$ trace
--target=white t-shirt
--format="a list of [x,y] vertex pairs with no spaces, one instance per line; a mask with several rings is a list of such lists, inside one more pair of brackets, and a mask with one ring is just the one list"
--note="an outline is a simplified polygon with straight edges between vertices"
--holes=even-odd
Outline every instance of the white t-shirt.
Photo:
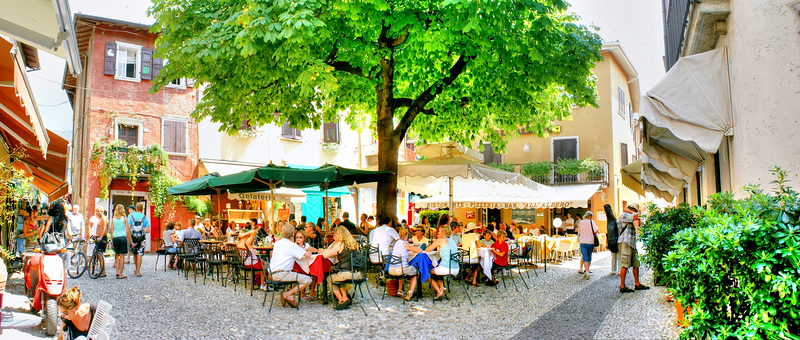
[[[392,241],[399,238],[397,231],[387,225],[382,225],[375,229],[372,238],[370,245],[379,248],[380,254],[381,256],[385,255],[389,255],[389,247]],[[370,255],[370,261],[375,262],[380,262],[378,255],[374,253]]]
[[70,231],[73,236],[82,236],[84,228],[85,228],[83,215],[79,213],[74,215],[72,212],[68,212],[67,215],[69,226]]
[[[394,245],[391,255],[397,256],[402,259],[402,266],[408,266],[408,259],[409,253],[405,246],[407,242],[403,240],[397,240]],[[398,267],[398,265],[393,265],[393,267]]]
[[92,215],[89,220],[90,226],[90,236],[99,236],[101,235],[97,235],[97,231],[99,222],[102,221],[96,215]]
[[274,243],[269,269],[271,272],[284,271],[290,271],[293,269],[294,263],[305,255],[306,251],[295,243],[286,238],[282,238]]
[[574,230],[574,222],[575,222],[573,218],[569,218],[564,221],[564,228],[567,230]]

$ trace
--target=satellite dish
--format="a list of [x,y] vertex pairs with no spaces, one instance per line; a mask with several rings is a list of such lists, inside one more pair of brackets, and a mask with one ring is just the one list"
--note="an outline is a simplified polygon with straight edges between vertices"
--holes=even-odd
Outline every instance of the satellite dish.
[[553,226],[556,228],[560,228],[562,225],[562,220],[560,218],[556,217],[553,221]]

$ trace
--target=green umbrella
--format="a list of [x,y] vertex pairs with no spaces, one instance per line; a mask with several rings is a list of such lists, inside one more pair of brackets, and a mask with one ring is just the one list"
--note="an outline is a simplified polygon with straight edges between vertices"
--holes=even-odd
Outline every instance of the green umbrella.
[[334,180],[320,184],[320,188],[324,190],[326,188],[333,188],[351,185],[355,183],[364,183],[377,182],[385,179],[391,176],[393,172],[387,171],[375,171],[355,169],[347,168],[331,164],[327,164],[316,169],[320,170],[332,170],[336,171],[336,177]]
[[[178,185],[168,188],[167,192],[171,195],[190,196],[196,196],[217,194],[218,195],[226,190],[212,187],[208,184],[209,180],[220,177],[220,176],[217,172],[213,172],[198,178],[196,178]],[[221,216],[220,205],[220,200],[218,196],[217,203],[217,218],[218,226],[221,227],[220,214]]]
[[301,169],[270,164],[262,167],[224,176],[209,179],[208,185],[215,188],[225,189],[231,192],[241,193],[242,192],[254,192],[270,190],[270,215],[269,213],[270,226],[274,228],[272,217],[272,202],[274,202],[274,189],[285,186],[292,188],[299,188],[306,187],[332,181],[336,178],[336,171],[332,169]]
[[167,192],[171,195],[190,196],[195,196],[217,194],[220,192],[216,189],[209,187],[208,183],[209,179],[221,176],[216,172],[214,172],[198,178],[196,178],[178,185],[168,188]]

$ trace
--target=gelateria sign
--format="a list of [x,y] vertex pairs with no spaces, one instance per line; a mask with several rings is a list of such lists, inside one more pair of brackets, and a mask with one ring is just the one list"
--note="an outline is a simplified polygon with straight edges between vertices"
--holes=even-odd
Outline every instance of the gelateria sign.
[[[539,202],[453,202],[453,208],[495,209],[543,209],[566,208],[583,208],[588,207],[588,200],[582,201],[561,201]],[[415,203],[415,208],[449,208],[449,202],[426,202],[423,200]]]
[[[260,193],[228,193],[228,198],[231,200],[236,200],[247,201],[251,200],[264,201],[270,201],[270,194],[268,193],[258,192]],[[290,196],[275,194],[274,201],[281,202],[289,202],[291,198]]]

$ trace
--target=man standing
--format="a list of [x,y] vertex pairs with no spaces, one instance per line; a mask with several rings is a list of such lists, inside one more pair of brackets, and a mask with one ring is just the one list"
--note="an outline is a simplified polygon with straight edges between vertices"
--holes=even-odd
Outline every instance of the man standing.
[[572,218],[570,213],[567,213],[566,218],[563,224],[564,224],[564,228],[566,232],[566,234],[575,234],[575,226],[574,228],[575,222],[573,218]]
[[137,202],[135,209],[136,211],[128,216],[128,221],[130,228],[132,245],[131,252],[134,256],[135,274],[138,277],[142,276],[140,270],[145,244],[146,236],[146,232],[150,226],[150,221],[144,213],[143,215],[144,202]]
[[66,214],[68,221],[67,235],[69,240],[71,240],[74,238],[86,238],[85,233],[86,229],[83,215],[79,213],[80,207],[77,205],[73,205],[72,210],[67,212]]
[[[636,247],[636,238],[639,221],[639,207],[638,203],[629,203],[617,221],[622,224],[618,241],[621,265],[620,276],[620,293],[627,293],[632,292],[635,290],[646,290],[651,288],[643,285],[639,281],[639,268],[640,264]],[[634,289],[626,287],[625,282],[626,274],[628,268],[632,268],[635,284]]]
[[349,213],[347,212],[343,212],[342,216],[342,220],[343,220],[340,224],[340,226],[342,226],[346,227],[351,234],[352,235],[358,235],[356,232],[356,227],[354,223],[349,220]]

